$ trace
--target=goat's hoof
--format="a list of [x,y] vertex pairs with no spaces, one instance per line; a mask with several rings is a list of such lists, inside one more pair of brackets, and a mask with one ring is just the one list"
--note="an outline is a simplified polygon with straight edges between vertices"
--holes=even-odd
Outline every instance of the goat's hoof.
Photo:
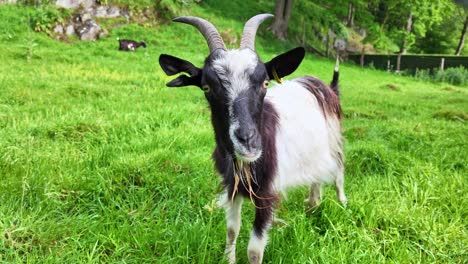
[[308,206],[308,211],[313,211],[317,209],[318,207],[319,209],[320,202],[314,201],[309,201]]
[[303,200],[308,204],[308,208],[309,212],[310,210],[314,210],[318,208],[321,202],[320,199],[314,199],[309,197],[310,198]]
[[250,251],[249,249],[248,253],[249,263],[252,264],[261,264],[262,262],[262,257],[263,257],[261,253],[257,251]]
[[344,197],[339,197],[338,199],[340,203],[341,203],[344,208],[348,207],[347,206],[348,201],[346,196],[342,196]]
[[236,252],[235,247],[231,247],[233,246],[229,247],[226,247],[225,251],[225,255],[227,260],[229,264],[235,264],[236,262]]

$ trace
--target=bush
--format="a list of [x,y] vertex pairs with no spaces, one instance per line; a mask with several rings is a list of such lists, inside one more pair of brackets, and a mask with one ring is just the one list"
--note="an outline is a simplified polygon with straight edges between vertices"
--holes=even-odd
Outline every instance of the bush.
[[45,6],[36,9],[31,15],[30,24],[33,29],[38,32],[42,32],[51,33],[53,26],[57,23],[63,23],[66,19],[66,17],[71,16],[67,10],[59,9],[52,7]]
[[448,68],[444,70],[437,69],[420,69],[422,70],[417,69],[413,74],[410,72],[404,72],[404,75],[412,75],[417,79],[428,81],[445,82],[454,85],[464,85],[468,84],[468,69],[466,69],[462,66],[458,66],[460,67]]
[[466,69],[462,66],[455,68],[449,68],[443,71],[440,70],[436,72],[435,76],[434,77],[435,81],[449,83],[455,85],[463,85],[468,84],[468,70]]
[[430,69],[417,69],[414,74],[414,77],[418,79],[425,80],[425,81],[432,80],[432,76],[431,71]]
[[191,4],[195,3],[196,4],[201,2],[201,0],[160,0],[157,4],[157,6],[158,10],[163,11],[160,13],[164,16],[163,17],[169,20],[170,20],[175,17],[183,15],[188,15],[187,9],[188,10],[189,9]]

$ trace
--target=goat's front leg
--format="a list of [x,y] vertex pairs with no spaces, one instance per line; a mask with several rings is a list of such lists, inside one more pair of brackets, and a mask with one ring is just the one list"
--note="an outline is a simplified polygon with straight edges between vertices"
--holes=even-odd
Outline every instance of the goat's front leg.
[[226,213],[227,231],[226,246],[225,253],[229,263],[232,264],[236,262],[236,242],[239,232],[241,224],[241,210],[243,199],[240,195],[237,195],[233,201],[229,201],[226,206]]
[[248,246],[248,253],[249,263],[253,264],[257,264],[262,263],[263,256],[264,250],[267,244],[268,240],[268,231],[270,228],[273,216],[273,203],[263,200],[255,200],[257,208],[256,211],[255,219]]

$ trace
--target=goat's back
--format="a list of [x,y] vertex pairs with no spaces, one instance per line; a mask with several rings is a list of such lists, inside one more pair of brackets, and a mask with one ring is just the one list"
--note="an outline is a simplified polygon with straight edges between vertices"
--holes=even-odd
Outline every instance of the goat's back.
[[[279,122],[276,138],[276,142],[278,165],[274,185],[278,191],[283,191],[287,188],[302,185],[306,185],[316,182],[332,182],[341,166],[341,133],[339,115],[332,113],[325,113],[327,108],[323,105],[325,101],[322,92],[312,93],[309,88],[304,86],[303,81],[299,78],[291,81],[287,81],[268,90],[265,100],[270,101],[278,112]],[[326,87],[318,87],[318,89],[330,89]]]

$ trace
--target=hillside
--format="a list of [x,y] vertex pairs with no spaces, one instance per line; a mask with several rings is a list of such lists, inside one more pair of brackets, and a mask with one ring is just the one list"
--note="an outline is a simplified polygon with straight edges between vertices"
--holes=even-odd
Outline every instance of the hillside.
[[[132,23],[111,29],[108,36],[95,42],[59,42],[42,33],[32,31],[27,19],[37,11],[31,7],[0,5],[0,178],[0,249],[0,262],[63,263],[222,263],[226,229],[223,210],[213,207],[220,180],[215,173],[210,156],[214,145],[209,113],[203,94],[195,87],[171,89],[164,86],[169,80],[157,64],[160,53],[172,54],[201,65],[208,52],[205,41],[194,28],[169,22],[148,28]],[[468,105],[467,88],[420,81],[351,65],[341,65],[340,87],[344,115],[343,126],[345,141],[346,171],[345,182],[349,203],[345,209],[336,202],[333,187],[325,187],[323,203],[318,211],[307,213],[303,202],[309,188],[294,189],[282,202],[276,213],[289,224],[273,227],[264,263],[380,263],[384,262],[413,263],[463,263],[467,258],[467,208],[466,176],[468,172]],[[185,11],[208,19],[222,31],[230,30],[239,34],[248,17],[261,12],[271,12],[273,5],[265,2],[233,0],[222,4],[217,1],[206,1]],[[331,79],[334,62],[308,54],[298,70],[288,78],[308,74],[316,76],[328,83]],[[258,55],[265,61],[295,46],[289,41],[277,41],[263,26],[257,42]],[[239,263],[247,262],[245,253],[253,216],[253,206],[245,202],[243,224],[237,246]],[[143,39],[149,44],[147,48],[128,53],[118,51],[116,37]]]

